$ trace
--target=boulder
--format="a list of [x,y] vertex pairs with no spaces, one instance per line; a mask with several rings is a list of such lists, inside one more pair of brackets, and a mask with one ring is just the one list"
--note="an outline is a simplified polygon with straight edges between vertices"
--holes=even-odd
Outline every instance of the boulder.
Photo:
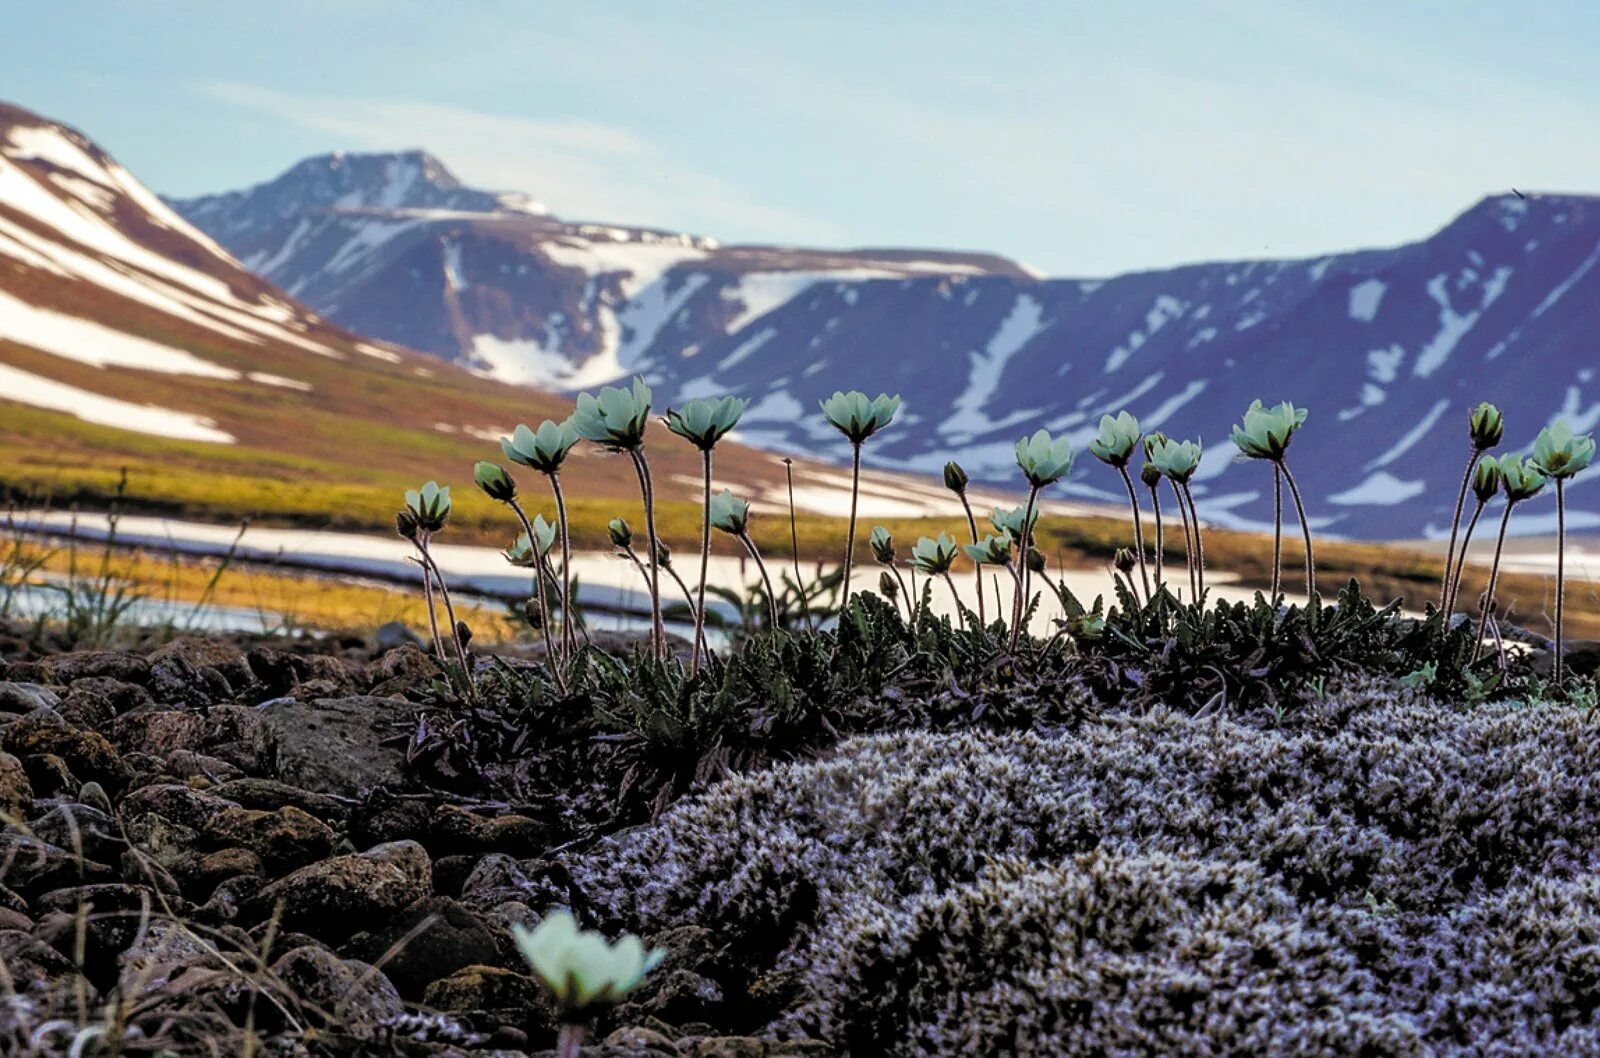
[[255,741],[257,764],[261,770],[289,784],[320,792],[356,796],[376,786],[397,787],[408,785],[402,747],[385,743],[409,721],[410,707],[394,699],[363,696],[326,698],[305,702],[286,698],[267,703],[260,713],[262,722]]

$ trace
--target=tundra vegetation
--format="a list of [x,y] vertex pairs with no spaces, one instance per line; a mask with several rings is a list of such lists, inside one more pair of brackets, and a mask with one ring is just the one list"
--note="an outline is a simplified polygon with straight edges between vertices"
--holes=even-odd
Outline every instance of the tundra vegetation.
[[[943,468],[966,529],[908,536],[886,523],[865,532],[879,590],[852,590],[861,451],[898,413],[898,397],[839,392],[822,406],[853,463],[850,529],[833,566],[808,579],[763,554],[799,528],[759,517],[711,458],[745,409],[735,397],[691,402],[665,413],[667,432],[700,453],[698,554],[681,575],[660,533],[645,440],[654,398],[638,379],[580,399],[572,420],[518,427],[472,475],[478,490],[507,511],[507,562],[528,572],[528,650],[485,650],[432,556],[455,511],[449,487],[432,481],[406,492],[396,523],[420,570],[428,640],[345,661],[276,647],[25,656],[0,671],[0,798],[18,854],[0,877],[0,1050],[26,1055],[550,1053],[729,1055],[1463,1054],[1600,1053],[1600,913],[1596,650],[1568,640],[1559,582],[1549,640],[1505,619],[1498,596],[1505,539],[1516,514],[1552,495],[1562,531],[1557,582],[1565,576],[1565,486],[1593,462],[1594,441],[1552,423],[1521,453],[1498,454],[1505,427],[1493,406],[1474,408],[1449,549],[1418,613],[1372,597],[1353,577],[1323,596],[1339,546],[1315,548],[1303,497],[1316,468],[1288,460],[1294,438],[1318,421],[1288,401],[1244,410],[1232,446],[1271,471],[1275,512],[1268,589],[1243,602],[1214,599],[1192,484],[1206,455],[1200,443],[1147,432],[1130,412],[1104,418],[1088,448],[1129,508],[1110,537],[1111,597],[1079,598],[1045,558],[1057,518],[1043,500],[1080,467],[1070,440],[1040,429],[1015,444],[1022,504],[976,513],[961,466]],[[650,598],[647,642],[604,636],[584,621],[571,573],[573,540],[599,537],[635,569]],[[620,510],[573,517],[559,475],[584,441],[629,460],[640,489],[642,540]],[[1468,544],[1486,511],[1500,523],[1484,592],[1461,603]],[[753,574],[743,592],[707,583],[713,529],[739,546]],[[1285,487],[1300,525],[1305,595],[1283,586]],[[529,498],[516,467],[548,479],[550,507]]]

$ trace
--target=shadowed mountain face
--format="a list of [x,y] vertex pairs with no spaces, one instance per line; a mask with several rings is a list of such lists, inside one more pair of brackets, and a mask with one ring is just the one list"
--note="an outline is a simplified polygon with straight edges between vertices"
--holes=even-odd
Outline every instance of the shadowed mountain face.
[[[517,199],[466,190],[429,155],[311,158],[268,185],[174,204],[257,271],[346,327],[473,365],[506,380],[572,389],[642,372],[666,402],[729,391],[754,398],[741,436],[765,447],[827,452],[835,439],[814,409],[836,387],[904,395],[902,419],[866,451],[869,463],[928,471],[956,457],[980,480],[1010,480],[1015,437],[1040,425],[1086,443],[1102,414],[1129,408],[1151,429],[1203,440],[1208,452],[1195,492],[1210,518],[1244,527],[1269,523],[1272,474],[1260,464],[1233,463],[1228,429],[1252,399],[1290,399],[1312,411],[1290,454],[1317,525],[1326,532],[1369,539],[1444,533],[1466,455],[1466,413],[1478,400],[1494,400],[1506,410],[1508,446],[1525,447],[1556,416],[1592,430],[1600,415],[1600,199],[1571,195],[1496,196],[1479,203],[1427,240],[1405,246],[1300,260],[1214,263],[1093,280],[1043,279],[1002,257],[937,252],[736,247],[677,233],[558,221]],[[1087,459],[1062,491],[1116,501],[1121,482]],[[1579,477],[1571,491],[1574,528],[1600,526],[1600,488]],[[1523,533],[1554,529],[1553,504],[1539,500],[1512,524]]]

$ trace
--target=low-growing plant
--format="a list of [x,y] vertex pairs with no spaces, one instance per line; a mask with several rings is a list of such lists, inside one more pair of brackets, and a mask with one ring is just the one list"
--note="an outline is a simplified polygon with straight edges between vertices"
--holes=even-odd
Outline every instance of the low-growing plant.
[[[1457,534],[1468,488],[1477,482],[1477,470],[1484,455],[1498,445],[1503,437],[1503,415],[1494,405],[1484,402],[1473,409],[1469,416],[1470,456],[1459,491],[1451,523],[1451,534],[1446,554],[1444,574],[1441,590],[1440,608],[1449,613],[1452,606],[1452,566],[1456,559]],[[1468,526],[1467,539],[1462,542],[1460,558],[1463,565],[1472,527]],[[1481,501],[1472,519],[1474,525],[1482,509]]]
[[1150,600],[1152,589],[1147,569],[1139,504],[1128,467],[1133,455],[1141,449],[1142,434],[1138,420],[1125,410],[1114,417],[1107,415],[1102,417],[1099,425],[1100,435],[1089,443],[1089,450],[1100,460],[1118,471],[1125,485],[1129,500],[1134,531],[1135,549],[1145,598]]
[[710,549],[713,451],[718,441],[735,427],[748,405],[748,400],[728,396],[717,400],[699,398],[687,401],[681,409],[668,409],[663,420],[669,430],[693,444],[701,452],[703,468],[703,495],[701,557],[697,595],[694,602],[695,620],[693,669],[697,670],[705,647],[703,618]]
[[1273,465],[1275,506],[1272,599],[1276,605],[1281,582],[1282,482],[1288,483],[1303,533],[1305,546],[1306,591],[1315,606],[1315,568],[1310,527],[1297,483],[1287,461],[1287,450],[1294,435],[1305,422],[1308,412],[1285,401],[1270,409],[1264,407],[1260,400],[1254,400],[1240,423],[1233,428],[1232,440],[1244,458],[1267,460]]
[[[549,481],[556,506],[562,556],[560,605],[562,618],[562,637],[564,654],[568,659],[576,648],[576,628],[579,623],[575,615],[571,565],[571,545],[567,507],[561,485],[560,472],[565,461],[580,439],[573,418],[569,418],[560,423],[545,419],[535,431],[524,424],[518,425],[510,438],[501,438],[501,448],[507,458],[544,474]],[[553,630],[547,625],[544,635],[549,636]]]
[[557,1058],[578,1058],[586,1027],[598,1009],[622,1002],[663,959],[667,953],[661,948],[646,949],[637,936],[625,935],[614,943],[596,931],[580,930],[570,911],[557,910],[548,915],[532,930],[518,924],[512,926],[515,944],[536,978],[554,999],[562,1025],[557,1045]]
[[850,511],[847,532],[841,606],[848,604],[851,590],[850,581],[853,565],[862,447],[865,441],[891,423],[901,403],[900,397],[881,394],[874,399],[859,391],[835,393],[821,404],[826,420],[848,440],[852,448],[852,479]]
[[1563,611],[1565,572],[1565,481],[1590,465],[1595,455],[1596,443],[1592,436],[1574,436],[1566,420],[1559,420],[1555,425],[1541,430],[1535,442],[1532,461],[1547,479],[1554,481],[1558,517],[1554,663],[1554,683],[1560,688],[1564,676]]

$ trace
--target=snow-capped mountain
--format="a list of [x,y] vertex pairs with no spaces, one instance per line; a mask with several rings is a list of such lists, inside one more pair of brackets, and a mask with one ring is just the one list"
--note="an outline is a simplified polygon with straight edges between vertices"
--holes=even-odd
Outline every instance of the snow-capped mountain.
[[[1270,472],[1234,461],[1228,430],[1252,398],[1291,399],[1313,411],[1292,452],[1315,521],[1325,532],[1376,539],[1444,531],[1465,455],[1465,413],[1477,400],[1494,399],[1507,411],[1508,445],[1522,446],[1557,415],[1586,430],[1600,422],[1600,199],[1569,194],[1488,197],[1421,243],[1307,259],[1204,264],[1093,280],[1042,278],[998,256],[920,251],[832,251],[723,245],[699,236],[562,221],[508,207],[493,195],[483,210],[426,204],[462,188],[436,161],[406,170],[403,155],[362,158],[366,182],[351,187],[352,157],[330,155],[247,191],[174,204],[265,276],[355,331],[427,349],[509,380],[572,389],[641,372],[666,402],[728,391],[754,398],[741,435],[757,445],[826,455],[837,441],[813,409],[835,387],[897,392],[906,398],[900,422],[866,450],[877,466],[930,471],[954,457],[982,480],[1009,481],[1015,437],[1040,425],[1086,442],[1101,415],[1128,407],[1150,428],[1205,441],[1208,454],[1195,491],[1211,519],[1248,527],[1271,519]],[[1063,491],[1116,502],[1120,481],[1088,459]],[[1600,526],[1600,488],[1577,478],[1571,496],[1576,527]],[[1525,533],[1552,529],[1555,513],[1531,507],[1514,524]],[[308,186],[302,209],[291,208],[293,185]]]

